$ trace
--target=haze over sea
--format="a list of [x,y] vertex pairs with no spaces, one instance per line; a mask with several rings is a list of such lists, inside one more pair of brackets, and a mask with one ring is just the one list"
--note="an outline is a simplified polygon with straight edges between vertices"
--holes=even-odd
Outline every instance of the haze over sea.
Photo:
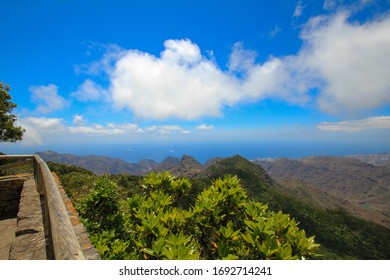
[[213,157],[226,157],[238,154],[249,159],[262,158],[266,158],[287,157],[292,158],[317,155],[345,155],[375,152],[379,153],[383,150],[377,150],[367,147],[361,149],[357,149],[348,145],[332,145],[324,146],[306,143],[255,143],[247,144],[220,143],[198,144],[160,145],[149,146],[145,145],[137,145],[129,148],[125,146],[110,147],[110,146],[103,147],[97,152],[95,147],[90,150],[80,150],[79,154],[96,154],[98,153],[122,159],[129,162],[137,162],[144,159],[151,159],[160,162],[169,156],[176,157],[181,157],[184,155],[191,155],[202,163]]
[[330,143],[323,144],[319,143],[283,142],[231,143],[222,142],[220,143],[185,143],[169,144],[165,143],[145,144],[135,144],[131,145],[121,144],[107,144],[84,146],[54,146],[26,147],[22,151],[19,146],[17,150],[10,148],[1,151],[10,154],[28,154],[50,150],[60,153],[68,153],[78,155],[100,155],[122,159],[128,162],[136,163],[144,159],[151,159],[160,162],[169,156],[181,158],[184,154],[192,156],[200,162],[204,163],[209,159],[215,157],[228,157],[238,154],[248,159],[265,158],[276,158],[281,157],[296,158],[308,156],[339,156],[355,154],[363,154],[388,152],[390,150],[383,150],[383,146],[379,147],[366,146],[362,145],[351,145],[347,143]]

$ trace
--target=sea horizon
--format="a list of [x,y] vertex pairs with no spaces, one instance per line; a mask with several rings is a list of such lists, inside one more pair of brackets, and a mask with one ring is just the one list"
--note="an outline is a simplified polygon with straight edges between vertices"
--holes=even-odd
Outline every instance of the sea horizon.
[[33,154],[37,152],[45,152],[50,150],[63,154],[72,154],[80,156],[87,156],[92,155],[118,158],[130,163],[136,163],[142,160],[153,160],[157,162],[161,162],[168,157],[182,158],[185,154],[193,157],[198,161],[203,164],[209,159],[217,157],[228,157],[236,155],[242,156],[250,160],[261,158],[298,158],[310,156],[343,156],[361,154],[377,154],[390,152],[383,147],[360,146],[336,143],[293,143],[281,142],[277,143],[273,142],[249,143],[212,143],[152,143],[125,144],[85,145],[73,146],[69,145],[53,146],[44,146],[24,147],[22,146],[14,147],[10,144],[4,146],[0,145],[0,152],[8,154]]

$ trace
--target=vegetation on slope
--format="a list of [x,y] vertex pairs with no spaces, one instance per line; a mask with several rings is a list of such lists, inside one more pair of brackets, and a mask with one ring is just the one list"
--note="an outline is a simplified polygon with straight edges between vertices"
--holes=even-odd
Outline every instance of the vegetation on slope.
[[152,172],[143,179],[142,193],[134,195],[125,200],[118,198],[118,185],[105,176],[101,177],[96,180],[90,193],[85,196],[77,206],[80,215],[91,236],[92,241],[104,259],[301,259],[313,256],[318,246],[314,241],[314,237],[306,237],[305,231],[298,228],[297,222],[288,215],[281,212],[269,211],[265,205],[248,199],[246,193],[241,187],[237,177],[230,177],[215,180],[211,186],[200,193],[192,207],[187,210],[180,207],[180,201],[192,187],[189,179],[172,177],[168,172],[156,174]]
[[286,194],[280,186],[268,176],[266,172],[259,166],[239,156],[234,157],[222,160],[207,170],[203,174],[206,178],[211,179],[222,174],[232,174],[236,173],[241,180],[241,184],[248,193],[251,193],[253,198],[267,205],[272,211],[282,211],[289,214],[296,219],[309,235],[315,235],[317,240],[321,245],[319,252],[323,254],[322,258],[331,259],[390,259],[390,230],[382,226],[355,217],[341,209],[331,210],[327,210],[301,200],[298,197]]
[[[390,166],[383,165],[379,166],[375,166],[350,157],[318,157],[308,157],[297,159],[290,159],[260,160],[254,161],[263,167],[270,176],[288,189],[292,189],[298,180],[301,184],[303,191],[307,191],[312,198],[316,198],[317,202],[325,206],[330,209],[340,207],[347,210],[351,214],[360,218],[380,224],[390,229]],[[380,157],[378,154],[375,158]]]
[[[281,191],[277,184],[267,175],[261,167],[250,162],[243,158],[237,156],[232,158],[221,160],[212,165],[195,179],[187,180],[192,188],[187,188],[183,196],[168,192],[172,200],[167,207],[172,210],[165,210],[158,215],[170,214],[182,216],[175,221],[182,225],[181,232],[176,226],[174,231],[176,239],[182,231],[182,241],[190,247],[194,245],[199,258],[217,257],[206,252],[215,249],[215,255],[221,245],[214,241],[219,241],[222,235],[221,228],[212,228],[218,226],[218,220],[209,220],[209,233],[202,236],[208,236],[214,243],[207,243],[199,232],[191,232],[195,226],[199,229],[203,228],[188,217],[195,217],[194,206],[199,205],[199,197],[208,198],[210,194],[204,195],[207,190],[215,186],[216,179],[230,174],[230,178],[240,178],[239,185],[247,195],[246,205],[259,202],[264,207],[268,206],[267,212],[275,214],[280,211],[290,214],[290,221],[299,222],[299,228],[304,229],[308,236],[316,235],[316,239],[321,245],[318,251],[321,255],[310,255],[310,257],[329,259],[390,259],[390,231],[384,227],[357,219],[341,210],[324,210]],[[153,202],[150,191],[145,193],[148,180],[144,181],[143,176],[121,175],[105,175],[105,178],[113,182],[116,195],[115,201],[121,214],[121,225],[135,225],[141,226],[145,219],[141,213],[130,213],[132,208],[139,209],[146,201],[157,206],[159,202]],[[93,234],[95,243],[106,258],[136,258],[135,252],[139,253],[137,257],[156,258],[147,248],[151,249],[158,236],[154,234],[151,243],[143,249],[133,242],[138,239],[136,232],[142,229],[136,227],[130,230],[128,226],[121,226],[115,229],[99,229],[100,234]],[[61,181],[71,198],[80,206],[94,191],[94,182],[102,178],[81,170],[80,175],[74,170],[67,173],[60,174]],[[239,250],[228,254],[241,258],[250,258]],[[246,232],[245,228],[240,228],[240,242],[249,242],[250,239],[245,240],[242,234]],[[126,255],[117,255],[113,252],[122,252],[125,247]],[[200,244],[208,244],[208,249],[200,249]],[[227,228],[229,222],[225,222],[222,227]],[[139,248],[133,252],[127,248]],[[194,236],[189,241],[185,236]],[[130,207],[129,203],[133,203],[137,207]],[[244,215],[240,221],[247,219]],[[201,220],[201,216],[197,216],[197,220]],[[169,258],[161,255],[160,258]],[[244,221],[245,227],[249,226]],[[233,226],[232,230],[238,230]],[[203,212],[204,217],[208,216]]]

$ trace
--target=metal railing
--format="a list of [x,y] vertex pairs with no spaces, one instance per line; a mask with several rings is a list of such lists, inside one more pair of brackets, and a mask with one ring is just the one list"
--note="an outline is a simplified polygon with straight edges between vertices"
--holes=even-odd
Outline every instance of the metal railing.
[[38,193],[43,197],[44,209],[44,220],[49,239],[49,249],[48,256],[52,255],[56,260],[81,260],[85,258],[73,228],[67,211],[56,182],[47,165],[38,155],[0,155],[0,160],[19,160],[16,162],[5,164],[0,166],[0,170],[2,170],[17,167],[28,164],[33,164],[34,172],[34,176]]

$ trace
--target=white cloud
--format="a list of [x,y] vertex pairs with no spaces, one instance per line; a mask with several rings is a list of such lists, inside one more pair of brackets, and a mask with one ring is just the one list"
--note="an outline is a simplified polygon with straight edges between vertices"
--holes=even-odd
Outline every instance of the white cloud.
[[337,4],[336,0],[325,0],[324,3],[323,7],[324,9],[329,11],[332,10],[336,9],[337,5]]
[[[72,134],[87,136],[102,136],[123,135],[139,133],[143,133],[145,131],[136,124],[132,123],[123,123],[119,124],[109,123],[104,125],[98,124],[93,124],[89,125],[85,124],[86,122],[83,117],[82,122],[78,123],[72,122],[76,124],[75,126],[68,126],[67,131]],[[76,114],[75,118],[78,116]]]
[[245,49],[242,42],[238,42],[233,45],[232,51],[229,58],[228,66],[231,71],[238,72],[247,71],[254,67],[257,54],[255,51]]
[[133,124],[110,124],[106,125],[94,124],[92,125],[87,125],[71,126],[66,129],[70,132],[69,133],[80,135],[99,136],[121,135],[142,132],[142,131],[137,125]]
[[58,94],[58,88],[55,84],[50,84],[46,86],[45,85],[35,86],[30,86],[29,89],[31,93],[31,100],[38,105],[36,112],[37,113],[47,114],[55,111],[63,109],[69,106],[68,102],[64,98]]
[[123,139],[135,138],[140,139],[150,139],[150,137],[165,135],[191,134],[190,130],[185,129],[178,125],[155,125],[144,128],[134,123],[126,123],[88,124],[82,115],[75,115],[73,118],[72,125],[67,125],[63,118],[30,117],[19,120],[18,124],[27,130],[26,131],[21,144],[31,146],[47,143],[53,141],[57,144],[68,141],[71,139],[76,143],[79,141],[89,141],[85,139],[92,139],[97,140],[97,137],[106,137],[113,136],[117,140],[119,135]]
[[[206,116],[213,117],[220,116],[224,106],[231,106],[243,101],[260,99],[272,96],[277,96],[292,102],[302,103],[306,101],[304,94],[307,89],[306,85],[299,88],[300,83],[291,77],[298,71],[293,68],[286,68],[283,61],[277,58],[273,58],[263,64],[255,64],[256,52],[245,50],[241,43],[235,43],[228,63],[229,71],[224,72],[216,65],[214,60],[201,56],[198,46],[187,40],[168,40],[165,44],[166,49],[162,52],[160,58],[139,51],[131,50],[117,62],[115,70],[111,74],[111,92],[114,103],[119,108],[128,108],[137,116],[148,119],[163,119],[171,117],[190,120]],[[238,78],[237,74],[242,74],[242,78]]]
[[87,47],[87,55],[91,55],[91,52],[101,52],[103,49],[104,53],[103,58],[99,60],[92,63],[77,65],[74,66],[74,70],[76,74],[85,74],[95,76],[105,75],[108,71],[109,72],[113,71],[116,61],[124,54],[125,50],[115,44],[103,44],[94,42],[90,42]]
[[161,54],[160,58],[138,51],[130,51],[117,62],[115,70],[111,74],[111,91],[113,100],[118,108],[127,108],[134,112],[137,116],[148,119],[162,119],[173,117],[184,119],[195,119],[205,116],[219,116],[223,106],[236,103],[240,99],[236,78],[220,70],[214,62],[200,55],[199,48],[189,40],[168,40],[165,44],[166,49]]
[[376,1],[374,0],[325,0],[324,3],[323,8],[328,11],[340,10],[341,9],[358,10],[362,9],[370,4],[371,4]]
[[178,132],[184,134],[188,134],[191,132],[188,130],[186,130],[181,127],[182,126],[176,125],[154,125],[146,128],[145,127],[145,131],[150,132],[157,132],[162,135],[167,134],[174,132]]
[[305,42],[305,46],[297,58],[303,61],[300,68],[313,74],[322,82],[316,85],[320,90],[318,105],[324,111],[332,113],[357,111],[375,108],[390,102],[390,23],[390,16],[362,24],[347,22],[348,14],[344,13],[339,13],[331,17],[318,17],[311,20],[307,25],[302,35]]
[[375,116],[364,119],[336,122],[323,122],[316,127],[321,130],[330,131],[350,132],[359,131],[371,130],[384,129],[390,129],[390,116]]
[[29,117],[21,120],[22,124],[22,126],[29,125],[30,125],[39,130],[52,131],[62,131],[64,128],[63,119],[59,118],[55,118],[37,117]]
[[202,124],[195,127],[196,130],[211,130],[215,128],[213,127],[215,126],[206,124]]
[[77,125],[79,125],[85,123],[84,117],[80,115],[76,115],[73,117],[73,121],[72,122]]
[[[379,107],[390,103],[390,31],[390,16],[381,18],[361,24],[348,22],[348,14],[343,11],[332,16],[320,16],[311,19],[303,29],[301,34],[304,44],[298,54],[284,57],[272,57],[262,64],[254,63],[254,53],[245,51],[240,44],[232,52],[230,67],[234,70],[238,70],[244,73],[240,81],[242,98],[251,98],[255,100],[270,97],[275,97],[294,104],[315,104],[323,111],[334,114],[345,114],[354,113]],[[313,90],[317,92],[316,96],[310,95]]]
[[23,137],[22,144],[29,146],[42,144],[44,141],[45,135],[62,132],[66,129],[63,123],[63,119],[58,118],[34,117],[30,117],[28,118],[20,119],[20,123],[22,127],[26,129],[26,133]]
[[294,12],[293,17],[300,17],[303,13],[303,9],[304,7],[302,5],[302,1],[298,1],[298,2],[295,8]]
[[107,96],[107,90],[93,81],[89,79],[87,79],[81,84],[75,92],[71,93],[71,96],[75,98],[79,101],[81,102],[98,101]]
[[170,62],[181,65],[187,65],[194,64],[202,60],[201,53],[199,47],[191,42],[188,38],[183,40],[169,40],[165,41],[164,45],[166,50],[162,52],[161,57],[162,60]]
[[[238,103],[256,101],[268,98],[276,98],[292,104],[316,106],[324,112],[335,114],[348,114],[376,108],[390,103],[390,16],[377,17],[364,23],[350,22],[348,14],[345,9],[330,15],[314,17],[302,28],[301,35],[303,42],[302,47],[297,54],[281,57],[270,57],[264,62],[256,62],[256,51],[245,49],[242,43],[236,43],[232,48],[226,72],[217,65],[213,56],[208,58],[202,55],[200,48],[188,39],[180,40],[167,40],[159,57],[139,50],[118,50],[117,54],[110,53],[109,58],[117,61],[107,68],[103,58],[102,66],[110,78],[109,94],[116,109],[129,109],[136,117],[159,120],[173,118],[188,120],[221,116],[226,106],[233,106]],[[298,2],[295,15],[298,16],[303,6],[302,2]],[[326,6],[337,5],[336,1],[327,1]],[[91,98],[95,98],[94,90],[91,90]]]

